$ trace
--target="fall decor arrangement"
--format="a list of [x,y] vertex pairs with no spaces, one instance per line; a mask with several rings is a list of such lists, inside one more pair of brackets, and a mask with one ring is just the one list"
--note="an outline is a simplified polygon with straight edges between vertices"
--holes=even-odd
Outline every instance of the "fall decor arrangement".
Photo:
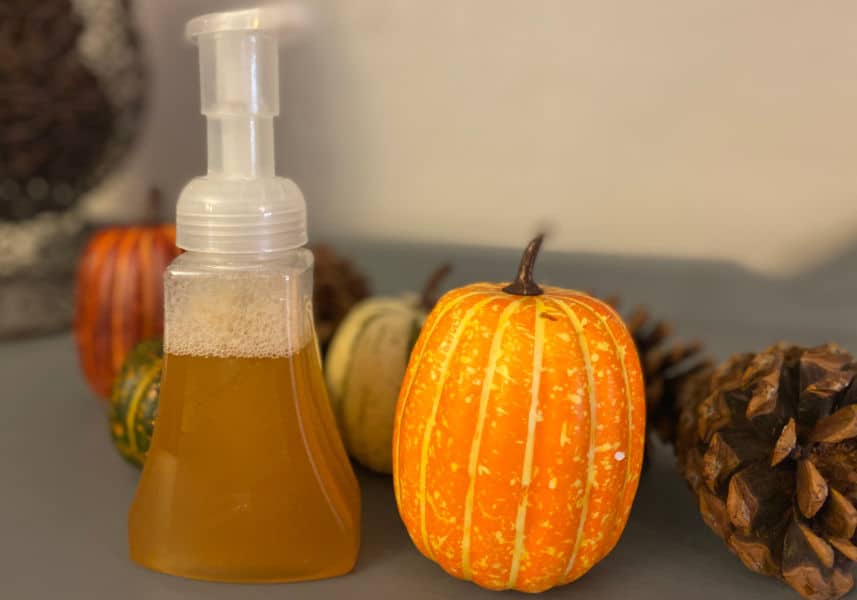
[[315,323],[320,347],[324,355],[336,329],[355,304],[369,296],[371,292],[367,277],[348,259],[326,244],[311,244],[307,247],[314,253],[315,263],[313,278],[314,291],[313,296]]
[[346,448],[351,456],[366,467],[377,472],[388,474],[392,472],[392,441],[395,407],[411,350],[428,313],[437,301],[439,285],[451,269],[450,265],[443,265],[432,274],[420,296],[409,294],[398,297],[372,297],[358,303],[339,326],[330,344],[325,364],[325,376],[330,398]]
[[[115,378],[129,351],[141,341],[161,336],[163,327],[163,274],[165,267],[180,253],[175,244],[175,225],[154,224],[150,225],[111,227],[98,231],[91,239],[85,249],[79,265],[75,298],[74,331],[81,366],[87,380],[94,391],[103,398],[108,398]],[[157,192],[153,192],[152,203],[157,205]]]
[[158,404],[163,363],[163,348],[161,340],[148,340],[137,345],[129,354],[122,367],[112,391],[109,415],[110,429],[114,444],[123,457],[136,466],[142,466],[151,441]]
[[[781,342],[757,353],[738,354],[716,367],[702,355],[701,344],[670,342],[671,326],[636,307],[623,322],[614,309],[617,301],[535,283],[533,270],[543,240],[541,235],[529,243],[512,284],[474,283],[435,298],[448,266],[432,275],[421,297],[371,298],[366,275],[329,245],[314,245],[314,313],[320,348],[326,355],[326,381],[347,449],[356,460],[376,472],[392,473],[397,507],[415,547],[450,574],[487,588],[538,592],[577,580],[609,553],[622,536],[637,489],[647,435],[675,445],[679,469],[696,498],[702,518],[749,570],[783,580],[807,600],[836,600],[854,588],[852,570],[857,558],[857,359],[833,343],[811,348]],[[66,296],[76,254],[88,232],[80,200],[107,177],[127,153],[143,114],[146,76],[129,0],[11,2],[0,10],[0,285],[6,295],[0,336],[21,335],[68,325]],[[144,463],[155,424],[163,363],[163,271],[178,254],[174,225],[153,224],[104,228],[89,239],[77,269],[73,331],[82,369],[92,390],[110,401],[109,428],[118,453],[135,466]]]
[[394,486],[399,512],[416,547],[450,574],[492,589],[510,589],[537,592],[578,579],[613,549],[625,527],[640,476],[645,434],[645,400],[641,368],[632,338],[621,319],[609,305],[584,293],[536,284],[532,271],[543,238],[537,237],[525,251],[516,280],[510,284],[477,283],[451,291],[441,299],[428,318],[412,353],[397,407],[393,446]]
[[[808,600],[835,600],[853,588],[852,568],[857,550],[857,360],[835,344],[806,348],[781,342],[757,354],[738,354],[717,367],[702,355],[700,343],[670,342],[671,327],[638,306],[622,321],[614,310],[618,301],[536,283],[533,274],[542,236],[529,243],[512,284],[477,283],[453,290],[437,301],[437,288],[450,269],[445,264],[430,277],[421,296],[369,297],[365,277],[329,246],[316,246],[316,316],[333,333],[326,359],[325,379],[347,449],[358,462],[379,473],[392,473],[398,510],[417,549],[452,575],[488,588],[537,592],[577,580],[611,551],[624,530],[640,477],[648,412],[649,435],[676,446],[680,471],[695,494],[703,520],[752,571],[782,579]],[[143,464],[154,429],[163,361],[161,272],[177,253],[171,225],[105,229],[92,239],[80,266],[75,331],[85,374],[100,395],[113,384],[109,416],[111,434],[118,453],[137,467]]]
[[833,344],[810,348],[780,343],[756,354],[738,354],[716,368],[689,379],[679,394],[680,416],[677,449],[681,471],[696,495],[703,520],[752,571],[782,579],[808,600],[828,600],[840,597],[853,588],[851,569],[857,558],[855,531],[857,524],[857,363],[851,354]]

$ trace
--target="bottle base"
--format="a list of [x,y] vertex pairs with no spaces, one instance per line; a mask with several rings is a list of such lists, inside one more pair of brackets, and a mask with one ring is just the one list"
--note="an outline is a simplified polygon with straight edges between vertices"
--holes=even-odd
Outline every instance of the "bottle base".
[[138,566],[159,573],[191,580],[225,583],[242,584],[276,584],[295,583],[333,578],[347,575],[354,569],[354,564],[337,568],[333,567],[316,571],[280,571],[268,570],[264,572],[254,573],[247,571],[240,573],[231,574],[198,568],[184,567],[148,561],[143,561],[131,556],[131,560]]
[[360,537],[360,502],[358,485],[339,440],[333,415],[322,412],[328,405],[315,345],[285,357],[227,357],[166,354],[156,428],[128,518],[128,551],[133,562],[155,571],[191,579],[240,583],[289,582],[334,577],[349,573],[357,559]]

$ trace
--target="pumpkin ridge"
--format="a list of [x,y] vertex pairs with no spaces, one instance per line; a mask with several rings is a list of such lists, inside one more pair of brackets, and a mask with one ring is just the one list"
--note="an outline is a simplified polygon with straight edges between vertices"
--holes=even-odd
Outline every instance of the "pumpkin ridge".
[[490,296],[477,302],[469,308],[457,326],[449,348],[444,358],[438,380],[437,391],[432,402],[432,409],[424,430],[421,451],[418,498],[419,498],[421,532],[424,545],[430,556],[434,558],[434,552],[429,543],[426,521],[426,485],[428,454],[429,444],[436,420],[439,405],[445,383],[449,365],[468,323],[481,308],[496,298]]
[[578,290],[568,289],[550,285],[541,285],[547,294],[553,297],[552,299],[559,297],[563,298],[580,299],[592,298],[586,292]]
[[[626,361],[627,353],[620,345],[616,337],[603,316],[597,312],[595,308],[578,299],[567,298],[567,301],[583,307],[596,317],[603,326],[613,344],[615,352],[621,366],[627,407],[628,431],[628,438],[627,442],[628,454],[625,458],[626,466],[626,475],[622,483],[622,490],[619,498],[624,499],[626,494],[628,481],[631,480],[633,443],[633,404],[631,395],[630,380]],[[617,503],[612,514],[615,515],[621,504]]]
[[[449,292],[439,301],[439,305],[444,302],[449,302],[435,316],[431,316],[424,327],[425,335],[419,336],[425,341],[419,342],[419,353],[415,345],[408,365],[396,409],[396,421],[394,425],[394,449],[393,453],[394,471],[394,493],[397,504],[402,507],[401,498],[398,482],[400,478],[395,467],[400,466],[400,427],[410,395],[411,388],[416,378],[429,341],[436,330],[438,325],[447,314],[463,300],[482,294],[481,290],[461,294],[448,300],[444,300],[454,292]],[[412,374],[411,365],[417,365]]]
[[[91,299],[91,290],[85,289],[84,282],[89,281],[105,258],[105,253],[93,253],[97,236],[95,236],[85,248],[76,274],[75,297],[75,311],[73,325],[76,334],[80,331],[87,330],[91,331],[94,327],[97,313],[93,308],[95,303]],[[95,368],[94,347],[89,347],[78,333],[75,337],[81,367],[88,381],[92,381]]]
[[531,386],[531,399],[528,417],[527,437],[525,451],[524,463],[522,467],[521,484],[524,490],[518,509],[516,520],[516,530],[508,585],[511,589],[516,585],[520,566],[521,555],[524,548],[527,507],[530,484],[532,480],[532,465],[534,457],[535,433],[537,422],[537,413],[541,388],[541,372],[543,365],[543,355],[545,339],[545,321],[540,316],[544,303],[538,296],[535,301],[533,355],[533,372]]
[[565,572],[565,576],[569,575],[574,567],[582,540],[582,536],[588,515],[589,505],[589,499],[591,491],[594,470],[593,466],[594,460],[596,435],[597,405],[595,395],[594,376],[591,357],[582,324],[572,309],[566,304],[554,301],[557,306],[567,315],[576,333],[582,356],[584,360],[589,401],[590,430],[589,435],[589,448],[587,454],[587,474],[580,520],[573,548]]
[[126,325],[122,307],[134,303],[135,298],[128,302],[123,302],[123,294],[127,294],[128,287],[134,285],[135,279],[129,271],[131,270],[131,256],[140,234],[136,229],[129,229],[117,246],[116,269],[117,274],[114,278],[111,293],[112,308],[111,313],[111,327],[112,331],[111,358],[114,372],[120,370],[126,349],[126,344],[124,326]]
[[82,254],[76,274],[75,309],[73,328],[81,368],[89,386],[96,394],[106,400],[110,398],[114,383],[128,354],[139,343],[163,334],[163,270],[181,252],[174,244],[174,235],[168,226],[124,226],[106,228],[93,234]]
[[[112,347],[111,322],[112,310],[100,310],[100,307],[112,306],[113,298],[112,294],[119,243],[120,231],[110,231],[102,237],[102,242],[107,248],[103,250],[104,254],[104,261],[96,275],[98,283],[98,301],[93,307],[94,317],[94,325],[90,333],[91,337],[95,382],[107,381],[111,379],[112,362]],[[103,384],[96,383],[96,390],[100,394],[104,393]]]
[[496,327],[489,352],[488,364],[483,379],[478,418],[471,449],[468,467],[469,480],[465,500],[465,511],[463,519],[462,558],[462,571],[468,579],[472,578],[472,573],[470,561],[472,528],[472,518],[478,460],[487,412],[487,408],[497,364],[501,353],[503,337],[510,323],[510,318],[514,311],[520,308],[521,301],[513,301],[506,306],[500,316]]
[[150,384],[161,372],[163,360],[161,359],[151,365],[140,379],[133,397],[129,404],[125,423],[127,432],[128,444],[131,451],[135,456],[139,451],[139,445],[137,442],[137,435],[134,426],[137,411],[142,398],[148,390]]
[[[77,274],[76,296],[77,294],[74,322],[74,331],[93,331],[98,325],[98,318],[97,303],[93,300],[91,291],[83,283],[89,281],[93,275],[100,272],[103,264],[112,253],[106,252],[94,252],[95,246],[101,243],[101,238],[116,237],[116,233],[111,230],[99,236],[95,236],[84,252],[84,257]],[[90,347],[77,335],[76,340],[82,368],[90,383],[96,375],[98,361],[95,355],[95,339],[90,339]]]

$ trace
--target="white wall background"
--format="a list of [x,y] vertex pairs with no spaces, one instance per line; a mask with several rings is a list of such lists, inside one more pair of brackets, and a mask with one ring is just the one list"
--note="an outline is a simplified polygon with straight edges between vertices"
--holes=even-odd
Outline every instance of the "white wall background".
[[[281,56],[282,90],[278,137],[279,171],[297,181],[308,197],[313,233],[333,239],[339,235],[519,246],[539,224],[550,223],[553,249],[737,259],[754,268],[785,272],[822,259],[855,239],[857,232],[857,3],[852,0],[805,1],[633,0],[331,0],[308,3],[315,13],[315,30]],[[204,123],[198,112],[196,51],[182,41],[183,22],[195,14],[248,3],[222,0],[137,0],[136,9],[153,68],[154,87],[148,126],[133,164],[136,185],[156,183],[174,198],[186,179],[204,170]]]

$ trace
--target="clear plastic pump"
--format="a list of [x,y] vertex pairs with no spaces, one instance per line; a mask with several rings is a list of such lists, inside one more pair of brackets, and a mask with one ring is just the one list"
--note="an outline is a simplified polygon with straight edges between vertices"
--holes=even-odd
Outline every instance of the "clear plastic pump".
[[306,210],[303,195],[293,182],[275,175],[273,120],[279,111],[278,38],[300,28],[306,21],[305,14],[293,5],[253,9],[200,16],[187,23],[186,36],[199,47],[201,108],[207,119],[208,173],[189,182],[180,195],[177,208],[177,245],[185,250],[228,254],[275,252],[303,246],[307,241]]
[[276,8],[210,15],[191,20],[186,31],[200,51],[202,109],[208,120],[208,174],[192,179],[180,196],[177,213],[177,242],[185,251],[165,271],[164,365],[154,433],[128,519],[130,557],[140,565],[165,573],[199,579],[236,582],[286,582],[342,575],[354,568],[360,541],[360,490],[335,424],[323,379],[312,308],[313,254],[302,245],[307,241],[305,203],[295,183],[274,175],[273,119],[278,110],[277,31],[298,24],[298,15]]

